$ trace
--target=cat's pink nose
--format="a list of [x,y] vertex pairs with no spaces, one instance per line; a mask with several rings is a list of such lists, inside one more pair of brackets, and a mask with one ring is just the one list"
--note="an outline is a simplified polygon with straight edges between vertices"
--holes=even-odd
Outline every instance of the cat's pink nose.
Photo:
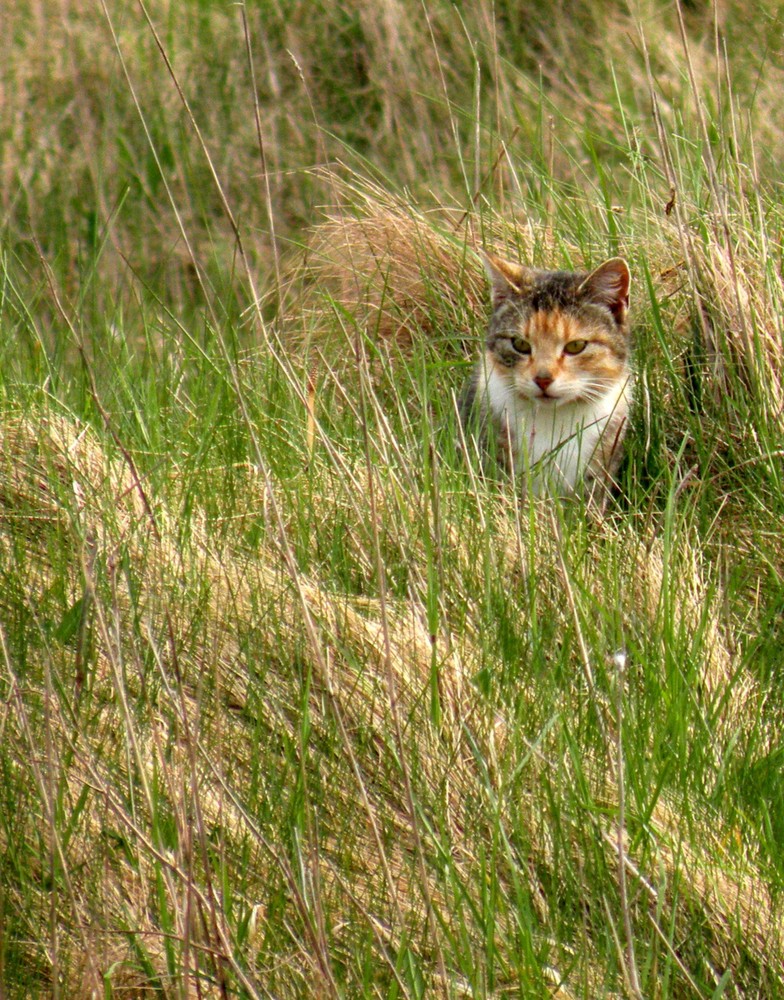
[[533,381],[544,393],[553,382],[553,378],[543,372],[534,377]]

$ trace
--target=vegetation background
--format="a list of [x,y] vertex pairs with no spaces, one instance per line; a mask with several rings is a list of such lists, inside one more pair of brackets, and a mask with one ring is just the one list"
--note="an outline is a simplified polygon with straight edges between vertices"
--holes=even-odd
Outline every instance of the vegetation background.
[[[0,108],[0,996],[343,997],[784,997],[783,573],[782,206],[784,27],[778,3],[471,0],[121,2],[1,0]],[[619,253],[631,262],[638,398],[618,503],[599,524],[580,505],[527,502],[504,476],[482,477],[455,420],[455,399],[480,344],[487,308],[478,251],[483,245],[546,267],[582,267]]]

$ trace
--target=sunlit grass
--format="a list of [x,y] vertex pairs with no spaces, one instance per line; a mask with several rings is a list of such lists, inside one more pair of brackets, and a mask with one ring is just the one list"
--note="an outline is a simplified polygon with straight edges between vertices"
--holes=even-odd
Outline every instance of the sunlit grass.
[[[42,62],[32,48],[58,29],[38,8],[20,6],[4,75],[50,125],[35,137],[13,116],[1,117],[3,167],[13,189],[2,232],[0,379],[0,976],[6,995],[653,997],[781,996],[784,815],[781,805],[782,492],[780,211],[774,180],[783,138],[771,124],[780,84],[777,67],[732,48],[742,15],[728,7],[718,56],[712,17],[689,7],[682,37],[677,13],[579,5],[569,17],[497,2],[458,10],[437,2],[378,11],[342,4],[313,17],[307,5],[124,11],[73,6],[69,41]],[[559,505],[527,499],[512,480],[486,471],[461,436],[456,403],[485,327],[481,245],[515,251],[537,265],[577,267],[620,253],[632,264],[636,402],[618,499],[600,522],[578,500]],[[760,15],[772,39],[777,16]]]

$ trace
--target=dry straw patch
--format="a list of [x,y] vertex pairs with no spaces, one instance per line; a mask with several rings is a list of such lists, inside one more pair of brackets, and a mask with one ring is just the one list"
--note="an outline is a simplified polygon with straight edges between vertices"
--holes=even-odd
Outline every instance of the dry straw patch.
[[715,393],[751,393],[762,403],[762,410],[779,424],[784,410],[784,389],[782,385],[782,331],[779,317],[783,291],[779,276],[775,277],[775,287],[772,291],[767,280],[765,261],[747,247],[733,246],[726,241],[709,243],[697,263],[705,315],[704,334],[713,376],[712,382]]
[[709,232],[703,241],[683,226],[674,226],[667,243],[655,256],[663,262],[669,259],[670,265],[662,267],[658,284],[662,301],[667,305],[676,348],[679,343],[683,353],[693,351],[695,333],[704,359],[699,376],[703,405],[726,418],[728,402],[736,418],[718,421],[717,433],[729,431],[742,439],[749,430],[742,424],[749,409],[765,414],[774,426],[780,426],[784,403],[781,309],[784,293],[781,277],[770,265],[770,251],[764,241],[756,246],[741,235],[736,239],[724,229],[719,214],[709,217]]
[[[290,861],[272,829],[259,830],[243,803],[252,743],[264,730],[271,745],[297,737],[302,702],[299,673],[292,666],[304,657],[314,680],[309,709],[316,734],[340,722],[344,751],[329,764],[331,789],[314,854],[322,901],[377,927],[383,947],[393,947],[404,927],[424,921],[428,899],[448,921],[450,895],[429,859],[434,846],[425,838],[427,885],[422,884],[414,859],[420,850],[401,779],[391,691],[405,723],[403,753],[417,759],[418,797],[446,798],[453,863],[469,896],[477,889],[476,848],[483,821],[467,804],[485,801],[487,777],[463,739],[467,728],[490,762],[504,759],[509,723],[500,706],[485,706],[464,673],[480,660],[470,630],[435,639],[444,715],[435,728],[427,710],[433,646],[416,600],[387,604],[335,594],[302,574],[293,580],[274,548],[247,555],[214,552],[197,524],[187,547],[180,543],[159,502],[154,504],[158,535],[150,542],[150,497],[142,502],[138,478],[121,457],[109,458],[92,431],[63,416],[5,416],[0,485],[3,537],[24,570],[29,605],[41,604],[54,581],[49,555],[66,552],[71,596],[89,592],[94,602],[95,659],[87,685],[97,713],[94,733],[76,731],[70,711],[79,706],[71,651],[52,642],[37,655],[42,681],[12,679],[19,717],[6,725],[6,738],[18,748],[18,767],[24,772],[39,718],[34,693],[48,674],[59,678],[61,696],[49,692],[48,765],[65,785],[72,805],[83,787],[93,790],[64,858],[72,895],[60,898],[58,916],[64,943],[61,955],[86,989],[100,970],[118,962],[114,985],[132,988],[140,973],[133,951],[118,943],[118,927],[143,941],[148,963],[166,976],[165,947],[146,914],[161,869],[179,946],[215,975],[251,975],[236,965],[230,928],[198,841],[205,831],[220,830],[226,859],[240,859],[242,842],[251,837],[254,877],[241,904],[264,922],[264,885],[292,879]],[[745,958],[760,964],[781,952],[774,907],[754,869],[713,868],[684,841],[673,812],[662,805],[650,822],[664,868],[680,879],[681,895],[671,902],[687,927],[696,906],[712,925],[718,961],[736,953],[740,921]],[[499,571],[537,575],[547,606],[567,622],[558,557],[559,537],[541,511],[535,560],[522,565],[519,532],[512,517],[498,521]],[[662,595],[661,558],[610,525],[594,544],[628,552],[624,584],[654,625]],[[324,990],[329,977],[313,951],[328,944],[304,933],[282,960],[281,985],[304,981]],[[698,557],[686,550],[674,599],[684,628],[705,612],[706,586]],[[547,837],[541,837],[543,805],[531,785],[531,855],[544,870],[555,863]],[[179,834],[168,854],[152,833],[152,815],[160,805],[150,791],[155,779]],[[92,865],[93,847],[113,829],[129,846],[134,865],[110,849],[100,875]],[[616,801],[614,757],[587,766],[608,804]],[[707,670],[709,683],[719,683],[730,659],[716,623]],[[240,643],[252,633],[264,672],[263,692],[254,691]],[[446,531],[460,573],[472,573],[471,558],[458,534]],[[40,782],[43,830],[54,850],[57,827],[46,823],[46,782]],[[535,899],[543,896],[532,866],[525,875]],[[99,878],[102,908],[96,915],[90,892]],[[153,704],[144,691],[154,680],[160,692]],[[605,831],[611,858],[616,836],[609,824]],[[75,957],[86,949],[96,958],[85,965]],[[128,789],[136,786],[137,806],[129,810]],[[288,883],[296,922],[296,881]],[[346,921],[344,946],[351,950],[351,921]],[[155,669],[144,668],[141,655],[151,656]],[[132,569],[120,574],[121,552]],[[194,616],[202,623],[194,642]]]
[[445,341],[451,336],[451,351],[466,350],[472,318],[483,314],[486,283],[479,260],[467,241],[464,227],[451,226],[444,211],[426,215],[409,203],[394,198],[372,185],[351,183],[328,171],[323,177],[337,202],[322,222],[311,229],[289,284],[289,294],[303,322],[305,334],[319,341],[330,326],[322,321],[328,297],[351,318],[351,327],[407,350],[423,335]]
[[[392,891],[404,909],[421,916],[422,903],[405,849],[412,850],[410,824],[394,761],[389,685],[395,690],[436,792],[447,781],[457,790],[464,779],[445,743],[427,723],[413,724],[431,665],[432,646],[415,609],[393,609],[381,621],[377,607],[332,594],[303,576],[292,582],[270,551],[238,559],[216,555],[197,528],[186,552],[158,508],[150,539],[150,511],[134,474],[121,462],[108,460],[91,431],[58,416],[39,421],[10,417],[3,427],[2,487],[4,535],[22,542],[28,602],[36,605],[56,581],[46,559],[53,546],[67,548],[70,595],[90,592],[98,637],[89,685],[90,699],[107,705],[96,725],[102,736],[98,742],[74,733],[68,701],[78,687],[68,649],[41,652],[47,669],[60,676],[70,697],[52,707],[53,768],[67,766],[62,778],[76,797],[80,788],[91,786],[108,802],[112,821],[138,852],[138,878],[122,863],[104,873],[102,922],[93,923],[87,885],[77,878],[72,908],[59,914],[64,927],[89,938],[89,946],[107,967],[117,950],[117,927],[130,927],[145,940],[146,906],[156,867],[162,864],[182,940],[188,939],[186,905],[189,898],[207,925],[205,945],[231,965],[225,923],[210,916],[218,905],[199,859],[186,853],[194,837],[194,794],[202,813],[196,827],[228,830],[227,851],[255,832],[241,805],[243,783],[252,755],[250,740],[266,729],[270,742],[295,736],[301,696],[299,671],[292,668],[307,647],[305,618],[314,625],[311,649],[305,656],[316,682],[311,707],[318,728],[338,716],[345,731],[374,744],[376,761],[362,761],[367,798],[366,813],[356,807],[357,777],[340,761],[329,815],[320,816],[326,846],[319,860],[327,892],[340,896],[345,909],[384,901]],[[165,799],[176,815],[180,843],[173,858],[164,857],[149,829],[154,805],[146,793],[157,775],[164,775]],[[252,635],[268,686],[252,728],[243,723],[251,688],[239,639]],[[74,843],[67,865],[82,873],[90,842],[106,828],[100,803],[94,803]],[[458,716],[454,689],[461,687],[460,659],[446,651],[439,651],[447,724]],[[275,846],[259,835],[254,856],[258,886],[287,870]],[[385,868],[379,869],[374,827],[383,802],[384,824],[397,829]],[[328,844],[337,838],[363,875],[338,876]],[[160,701],[153,714],[138,721],[134,703],[145,704],[144,683],[161,685]],[[153,935],[147,958],[164,976],[162,940]],[[21,767],[31,751],[25,730],[12,729]],[[127,790],[138,783],[138,813],[128,811]],[[126,745],[126,769],[106,749]],[[192,645],[193,617],[204,620],[198,646]],[[153,678],[139,660],[141,654],[154,658]],[[123,573],[117,569],[125,557],[133,570]],[[385,885],[384,869],[401,885]],[[22,704],[21,677],[12,680]],[[307,953],[291,961],[309,966]],[[344,816],[355,817],[349,830]]]

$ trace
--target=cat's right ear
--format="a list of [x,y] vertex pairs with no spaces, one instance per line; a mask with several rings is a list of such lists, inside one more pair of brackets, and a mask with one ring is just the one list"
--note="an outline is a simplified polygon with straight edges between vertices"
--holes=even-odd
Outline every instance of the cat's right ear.
[[630,273],[628,265],[624,259],[615,257],[605,262],[588,275],[580,286],[579,294],[586,296],[589,300],[602,305],[609,309],[619,325],[623,325],[629,305]]
[[491,286],[493,307],[496,308],[509,298],[516,295],[520,295],[530,284],[530,270],[524,266],[507,261],[488,253],[482,254],[485,267]]

